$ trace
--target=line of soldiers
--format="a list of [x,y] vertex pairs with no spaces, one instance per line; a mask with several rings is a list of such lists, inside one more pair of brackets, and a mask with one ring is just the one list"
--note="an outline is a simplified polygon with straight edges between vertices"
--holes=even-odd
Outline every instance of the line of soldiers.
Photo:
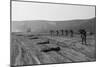
[[[60,29],[62,30],[54,30],[56,31],[52,30],[50,31],[51,35],[55,35],[60,36],[60,35],[62,36],[66,35],[65,36],[71,35],[69,36],[72,37],[74,36],[74,31],[72,30],[66,30]],[[80,29],[79,32],[81,36],[82,44],[87,44],[86,41],[87,33],[85,29]],[[31,32],[31,28],[29,28],[28,27],[27,32]]]
[[[62,35],[68,36],[69,33],[71,38],[72,37],[74,36],[74,31],[72,30],[65,30],[61,29],[63,30],[55,30],[57,31],[52,30],[50,31],[51,35],[55,35],[55,32],[57,36],[61,35],[64,36]],[[81,38],[82,44],[85,44],[86,46],[87,42],[86,41],[87,33],[85,29],[80,29],[79,32]]]
[[72,30],[66,30],[60,29],[62,30],[54,30],[56,31],[52,30],[50,31],[51,35],[54,35],[61,36],[59,35],[64,36],[62,35],[68,36],[69,33],[72,38],[73,36],[74,31]]

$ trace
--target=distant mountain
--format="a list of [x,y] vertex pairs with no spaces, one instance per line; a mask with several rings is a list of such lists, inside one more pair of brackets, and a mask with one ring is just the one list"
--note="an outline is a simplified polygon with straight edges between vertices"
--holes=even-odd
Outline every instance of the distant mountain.
[[67,30],[71,29],[75,31],[76,31],[83,28],[87,30],[88,31],[90,31],[95,32],[96,20],[96,18],[92,18],[90,19],[86,19],[72,20],[57,21],[53,21],[41,20],[36,20],[22,21],[13,21],[12,24],[12,32],[26,32],[29,28],[33,31],[31,32],[46,32],[52,29],[54,30],[59,29],[69,29]]

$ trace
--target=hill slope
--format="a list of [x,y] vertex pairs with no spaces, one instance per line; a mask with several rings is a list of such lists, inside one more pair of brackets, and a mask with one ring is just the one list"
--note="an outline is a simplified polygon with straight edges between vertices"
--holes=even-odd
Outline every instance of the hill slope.
[[41,20],[37,20],[23,21],[13,21],[12,24],[12,32],[23,32],[27,31],[27,29],[31,28],[32,32],[45,32],[52,29],[54,30],[57,29],[74,29],[72,30],[76,31],[82,28],[86,29],[88,31],[96,32],[95,31],[96,26],[95,28],[96,24],[96,18],[91,18],[93,19],[86,19],[82,20],[84,19],[80,20],[69,20],[65,21],[67,20],[63,21],[53,21]]

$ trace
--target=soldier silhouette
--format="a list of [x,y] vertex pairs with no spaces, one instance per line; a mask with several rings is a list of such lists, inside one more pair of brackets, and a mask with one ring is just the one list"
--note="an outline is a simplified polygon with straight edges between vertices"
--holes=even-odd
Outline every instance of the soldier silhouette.
[[86,46],[86,33],[85,29],[81,29],[80,31],[79,29],[80,35],[81,33],[82,44],[85,44]]
[[59,30],[61,31],[61,35],[64,35],[64,30],[62,29],[63,30]]
[[59,35],[59,31],[57,29],[56,31],[56,35],[58,36]]
[[70,34],[72,35],[69,36],[73,37],[73,32],[74,34],[73,30],[70,30]]
[[68,33],[68,30],[65,30],[65,34],[67,37]]

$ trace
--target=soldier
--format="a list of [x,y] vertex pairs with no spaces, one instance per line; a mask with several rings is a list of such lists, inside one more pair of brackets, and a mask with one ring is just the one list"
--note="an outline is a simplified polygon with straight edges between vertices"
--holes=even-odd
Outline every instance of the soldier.
[[68,33],[68,30],[65,30],[65,34],[67,37]]
[[80,32],[82,41],[83,42],[81,43],[86,45],[86,31],[83,29],[82,29],[78,32]]
[[74,34],[73,30],[70,30],[71,37],[73,37],[73,32]]
[[57,29],[56,31],[57,37],[59,35],[59,31]]
[[62,29],[63,30],[59,30],[61,31],[61,35],[64,35],[64,30]]

